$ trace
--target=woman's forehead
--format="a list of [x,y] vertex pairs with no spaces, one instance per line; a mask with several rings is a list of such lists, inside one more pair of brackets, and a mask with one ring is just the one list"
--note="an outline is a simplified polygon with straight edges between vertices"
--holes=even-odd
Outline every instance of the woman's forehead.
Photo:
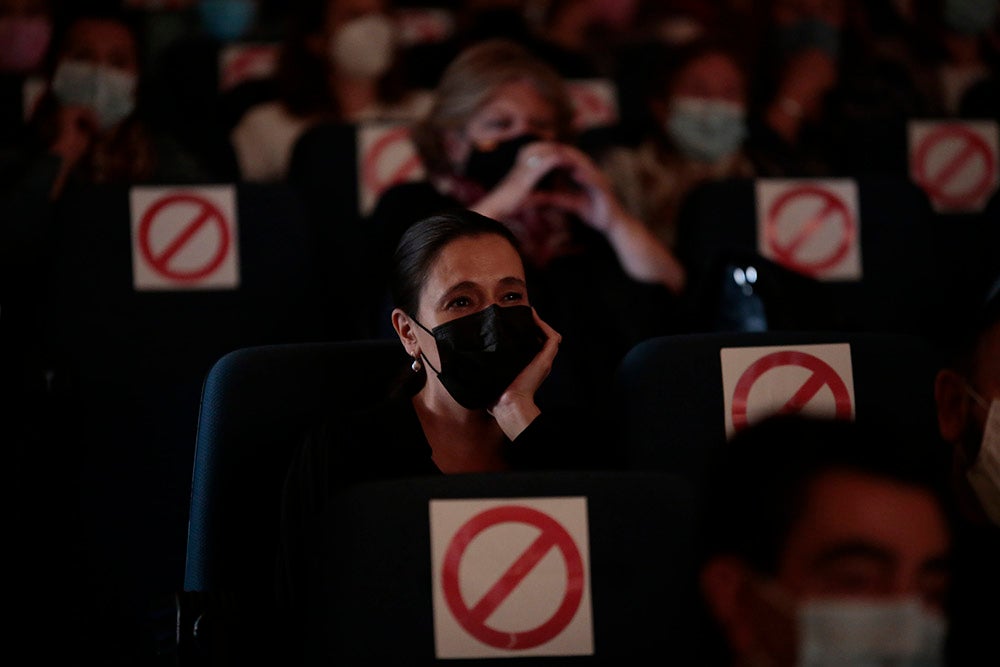
[[439,288],[446,287],[445,283],[465,281],[479,282],[492,280],[499,276],[524,278],[524,269],[518,253],[508,240],[496,234],[484,234],[482,235],[462,237],[453,240],[441,248],[428,268],[424,289],[433,286]]

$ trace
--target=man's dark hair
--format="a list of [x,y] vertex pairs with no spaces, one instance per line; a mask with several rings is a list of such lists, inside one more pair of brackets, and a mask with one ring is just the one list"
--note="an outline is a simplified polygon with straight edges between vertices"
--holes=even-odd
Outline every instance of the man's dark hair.
[[935,455],[935,442],[914,441],[913,433],[906,435],[876,420],[863,423],[848,420],[811,418],[798,415],[784,415],[767,418],[740,431],[723,447],[715,453],[705,485],[701,521],[701,560],[720,554],[730,554],[740,557],[759,573],[776,573],[785,541],[801,512],[812,482],[820,476],[831,471],[856,472],[926,489],[942,500],[944,474]]

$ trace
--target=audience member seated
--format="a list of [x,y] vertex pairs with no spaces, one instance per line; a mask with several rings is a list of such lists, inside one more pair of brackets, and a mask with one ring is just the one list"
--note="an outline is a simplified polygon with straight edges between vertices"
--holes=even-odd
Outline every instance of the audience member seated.
[[144,94],[151,122],[175,136],[187,150],[197,155],[226,181],[236,180],[238,175],[233,149],[227,136],[238,119],[251,106],[274,98],[273,83],[264,73],[232,84],[227,79],[226,49],[246,44],[258,48],[276,42],[280,33],[277,22],[273,17],[265,24],[260,0],[192,0],[185,12],[178,8],[146,12],[145,26],[167,33],[152,41],[160,42],[149,57]]
[[955,340],[945,346],[946,358],[936,377],[935,388],[940,434],[951,447],[951,488],[958,515],[955,549],[953,624],[950,647],[950,665],[977,665],[992,649],[994,632],[1000,623],[995,603],[1000,593],[1000,505],[1000,281],[998,277],[984,303],[975,313],[971,321],[958,326]]
[[619,195],[631,214],[644,221],[666,246],[675,248],[678,211],[687,193],[702,182],[732,178],[750,178],[755,170],[744,149],[747,132],[747,80],[738,55],[719,43],[703,41],[675,50],[661,49],[653,67],[660,73],[653,75],[645,96],[648,124],[645,136],[638,146],[612,148],[600,160],[601,166],[610,176]]
[[928,3],[918,17],[929,36],[925,58],[925,62],[936,82],[936,97],[944,116],[957,116],[961,114],[966,94],[977,85],[994,77],[1000,60],[1000,5],[991,0],[943,0],[937,3]]
[[843,0],[819,3],[802,0],[769,0],[753,6],[759,15],[754,37],[756,41],[751,96],[750,136],[747,147],[760,176],[769,177],[826,176],[835,171],[829,139],[828,124],[831,120],[826,99],[840,78],[841,41],[845,10]]
[[383,193],[370,217],[374,231],[382,236],[382,264],[406,228],[417,219],[446,209],[468,208],[503,222],[514,234],[526,259],[534,299],[564,337],[563,354],[553,378],[570,393],[576,390],[583,401],[606,391],[615,366],[625,351],[641,339],[673,328],[674,297],[684,290],[685,270],[639,219],[628,214],[613,193],[609,181],[592,160],[572,144],[572,112],[563,80],[543,61],[510,40],[487,40],[467,49],[448,67],[436,91],[434,106],[426,117],[413,127],[413,138],[428,174],[427,180],[396,185]]
[[49,233],[54,205],[66,188],[94,184],[156,182],[202,182],[211,180],[211,174],[196,160],[182,151],[169,136],[150,130],[137,106],[141,75],[138,48],[139,38],[126,13],[113,9],[71,11],[52,41],[47,91],[40,103],[21,142],[0,156],[0,207],[5,212],[0,222],[0,269],[22,278],[16,282],[23,288],[31,283],[40,265],[45,235]]
[[554,0],[544,3],[529,3],[528,12],[534,11],[529,21],[534,35],[533,48],[537,55],[551,64],[563,77],[584,79],[603,76],[611,72],[611,55],[606,49],[595,48],[597,44],[607,44],[601,38],[606,31],[598,5],[590,0]]
[[286,178],[294,145],[307,128],[321,122],[355,122],[374,119],[409,120],[422,114],[429,102],[426,92],[414,90],[403,80],[395,45],[395,31],[390,4],[383,0],[303,0],[290,17],[278,60],[276,79],[276,99],[253,106],[245,112],[230,134],[241,178],[254,182],[280,181]]
[[23,128],[25,117],[25,84],[32,77],[41,75],[45,56],[52,36],[53,24],[52,6],[48,0],[0,0],[0,149],[16,139]]
[[895,432],[850,421],[809,420],[798,416],[777,416],[739,433],[717,455],[709,488],[703,489],[700,583],[707,619],[703,665],[791,667],[795,665],[942,665],[947,625],[946,606],[949,589],[950,526],[940,478],[920,442],[902,441]]
[[599,414],[575,414],[535,399],[559,351],[561,337],[535,310],[530,299],[528,278],[513,235],[504,225],[468,210],[421,220],[405,231],[394,258],[392,326],[413,363],[400,383],[377,405],[356,415],[340,415],[310,430],[288,473],[283,511],[282,552],[279,558],[279,594],[293,614],[302,608],[315,545],[309,541],[323,535],[316,522],[327,498],[343,485],[362,480],[493,471],[547,469],[587,469],[596,465],[598,451],[605,466],[613,466],[615,452],[598,450],[607,447]]
[[69,183],[154,182],[186,182],[210,180],[211,176],[195,159],[181,151],[170,137],[152,131],[144,121],[138,103],[142,73],[138,50],[139,37],[127,14],[113,10],[73,13],[53,42],[52,68],[48,78],[48,90],[31,120],[30,131],[19,154],[4,166],[16,165],[11,171],[21,192],[43,191],[55,200]]

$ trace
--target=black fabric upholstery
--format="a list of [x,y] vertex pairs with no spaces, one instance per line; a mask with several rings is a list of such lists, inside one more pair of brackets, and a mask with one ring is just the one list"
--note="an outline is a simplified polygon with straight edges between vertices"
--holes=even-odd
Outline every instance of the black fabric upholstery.
[[483,664],[483,659],[466,658],[435,659],[429,506],[431,499],[476,499],[586,497],[588,523],[594,655],[533,657],[506,654],[503,660],[523,664],[621,664],[622,659],[670,654],[670,664],[693,664],[688,649],[690,611],[694,589],[693,560],[694,506],[689,484],[677,477],[659,472],[617,471],[573,472],[550,471],[538,473],[491,473],[403,479],[355,485],[336,498],[328,526],[328,573],[315,627],[318,643],[312,664],[370,664],[395,659],[400,664]]
[[924,193],[904,175],[865,175],[854,179],[858,193],[862,279],[855,281],[820,281],[777,265],[761,257],[757,249],[757,231],[755,179],[741,179],[706,183],[693,191],[684,203],[678,223],[678,255],[689,271],[688,302],[693,331],[714,331],[722,272],[731,261],[756,266],[761,275],[759,288],[770,329],[795,330],[815,329],[919,333],[937,324],[939,315],[945,311],[949,282],[946,276],[936,270],[939,255],[934,236],[938,222]]
[[[323,339],[315,315],[327,310],[316,298],[313,275],[315,261],[308,223],[294,193],[282,186],[236,186],[241,284],[235,290],[137,291],[133,288],[129,188],[126,184],[71,188],[58,204],[41,307],[44,347],[59,428],[52,458],[72,467],[73,486],[65,490],[79,515],[81,581],[96,601],[95,611],[84,620],[97,626],[123,628],[115,637],[141,637],[152,600],[169,599],[183,582],[187,513],[201,386],[214,360],[242,346]],[[94,637],[107,637],[95,628]]]
[[275,561],[277,553],[282,489],[287,467],[306,430],[322,419],[333,418],[381,397],[400,372],[409,372],[407,356],[398,341],[361,340],[257,346],[234,351],[219,359],[207,375],[202,393],[192,480],[183,591],[179,596],[180,630],[179,653],[187,658],[186,664],[237,665],[251,660],[280,661],[286,654],[282,626],[275,607]]
[[187,590],[232,589],[271,583],[280,491],[291,456],[305,430],[324,416],[342,414],[381,396],[391,380],[407,369],[408,359],[398,341],[376,340],[262,346],[237,350],[226,355],[213,366],[204,384],[198,421],[184,585]]
[[724,445],[727,438],[720,352],[722,348],[850,343],[855,403],[855,420],[889,421],[904,436],[925,444],[936,434],[933,382],[936,361],[931,343],[922,337],[897,333],[768,331],[764,332],[688,334],[651,339],[637,345],[625,356],[614,381],[615,408],[629,468],[665,470],[700,480],[710,452]]

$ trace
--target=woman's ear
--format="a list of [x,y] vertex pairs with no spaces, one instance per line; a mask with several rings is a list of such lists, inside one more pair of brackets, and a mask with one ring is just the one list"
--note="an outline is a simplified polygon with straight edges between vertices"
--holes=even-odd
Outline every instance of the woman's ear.
[[957,372],[951,369],[940,369],[935,378],[934,391],[939,431],[943,439],[950,443],[955,444],[960,443],[968,418],[969,403],[965,387],[965,379]]
[[391,320],[394,329],[408,355],[416,359],[420,356],[420,347],[416,337],[415,326],[412,320],[405,312],[396,307],[391,314]]

